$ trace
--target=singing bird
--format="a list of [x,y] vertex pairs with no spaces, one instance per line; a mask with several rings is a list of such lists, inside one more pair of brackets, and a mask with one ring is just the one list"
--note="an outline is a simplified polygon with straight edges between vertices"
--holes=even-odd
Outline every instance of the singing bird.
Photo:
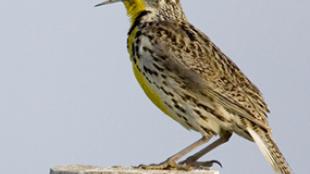
[[[268,123],[267,116],[269,110],[260,91],[241,71],[207,36],[188,21],[183,11],[179,0],[106,0],[96,6],[120,2],[124,4],[131,22],[131,26],[128,33],[127,47],[135,76],[137,80],[150,100],[163,112],[186,128],[200,133],[202,138],[170,157],[161,164],[143,165],[139,167],[150,169],[190,168],[210,165],[216,161],[199,162],[198,159],[220,145],[228,141],[233,133],[256,143],[267,160],[277,173],[286,174],[292,173],[290,168],[271,135],[271,129]],[[211,137],[218,135],[218,139],[193,155],[182,161],[180,159],[197,147],[207,143]]]

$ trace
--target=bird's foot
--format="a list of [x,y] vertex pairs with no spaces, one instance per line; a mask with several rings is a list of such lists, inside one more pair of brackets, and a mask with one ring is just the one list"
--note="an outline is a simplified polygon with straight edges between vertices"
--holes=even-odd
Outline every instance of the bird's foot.
[[167,159],[169,160],[167,160],[163,162],[158,164],[154,164],[146,165],[142,164],[138,166],[134,167],[134,168],[150,170],[190,170],[191,168],[191,167],[184,164],[180,164],[179,162],[178,165],[175,161],[171,160]]
[[203,161],[199,161],[188,159],[185,160],[179,163],[179,165],[186,166],[187,168],[196,169],[209,169],[214,165],[212,164],[216,164],[220,166],[221,168],[222,166],[222,164],[217,160]]

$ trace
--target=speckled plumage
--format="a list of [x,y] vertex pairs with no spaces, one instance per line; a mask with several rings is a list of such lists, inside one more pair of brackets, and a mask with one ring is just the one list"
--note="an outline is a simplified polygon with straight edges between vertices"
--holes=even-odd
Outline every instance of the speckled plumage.
[[[215,147],[206,150],[195,156],[185,161],[185,163],[195,161],[203,155],[217,146],[227,141],[232,133],[236,133],[251,141],[255,141],[259,146],[276,171],[285,174],[291,173],[289,167],[281,153],[271,137],[271,130],[268,124],[267,115],[269,111],[260,91],[221,50],[212,43],[208,37],[188,22],[185,16],[178,0],[125,0],[126,8],[130,7],[129,15],[132,19],[132,26],[129,31],[128,36],[128,50],[132,61],[135,74],[142,87],[148,96],[161,110],[186,128],[200,132],[202,136],[210,138],[214,135],[219,135],[222,137]],[[143,10],[138,10],[134,12],[135,7],[129,4],[135,4],[136,1],[143,2]],[[172,157],[166,161],[170,162],[179,158]]]
[[[243,74],[232,61],[221,52],[204,34],[200,32],[188,23],[182,22],[178,23],[171,21],[164,21],[160,22],[144,22],[139,30],[139,35],[134,43],[133,47],[139,47],[135,53],[135,59],[140,59],[139,63],[135,63],[135,66],[139,67],[148,79],[153,80],[157,84],[161,84],[166,83],[166,88],[172,88],[171,91],[177,92],[183,90],[185,94],[178,94],[181,98],[188,95],[194,100],[205,102],[211,110],[216,110],[216,105],[220,105],[233,114],[246,118],[256,123],[267,130],[268,128],[266,117],[268,109],[259,91]],[[167,76],[165,79],[162,75]]]

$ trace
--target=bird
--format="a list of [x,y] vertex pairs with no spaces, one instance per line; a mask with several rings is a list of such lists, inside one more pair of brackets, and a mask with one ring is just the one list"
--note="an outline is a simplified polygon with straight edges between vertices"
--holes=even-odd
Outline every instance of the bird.
[[[127,46],[135,77],[150,100],[164,113],[187,129],[195,131],[201,134],[201,138],[159,164],[142,165],[138,166],[144,169],[191,169],[197,167],[210,167],[214,163],[220,163],[216,160],[208,161],[197,161],[203,156],[212,150],[229,141],[230,137],[235,134],[256,143],[265,158],[271,165],[276,173],[285,174],[290,174],[292,171],[284,156],[273,139],[271,129],[268,122],[268,116],[269,110],[260,90],[252,83],[231,59],[227,56],[210,40],[208,36],[190,23],[184,13],[180,0],[104,0],[99,6],[120,2],[124,4],[131,23],[128,33]],[[181,159],[195,149],[202,145],[206,146],[196,153],[181,161]],[[208,145],[210,139],[216,136],[220,137]]]

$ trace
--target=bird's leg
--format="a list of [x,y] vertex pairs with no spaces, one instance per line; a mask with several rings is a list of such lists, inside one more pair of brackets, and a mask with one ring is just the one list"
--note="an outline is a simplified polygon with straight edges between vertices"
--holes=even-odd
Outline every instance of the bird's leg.
[[212,136],[213,135],[207,135],[209,136],[204,136],[200,139],[192,144],[183,149],[177,153],[173,155],[161,163],[157,164],[145,165],[140,165],[136,168],[159,170],[170,169],[175,169],[188,170],[190,169],[189,167],[191,166],[187,166],[182,164],[179,164],[175,161],[177,161],[185,155],[192,151],[194,149],[203,144],[207,143]]
[[227,132],[218,139],[201,150],[193,155],[185,159],[184,161],[180,162],[180,164],[185,164],[183,165],[191,166],[194,168],[208,168],[212,166],[215,163],[221,166],[222,167],[221,163],[219,161],[215,160],[201,162],[197,161],[200,158],[209,152],[222,144],[223,144],[229,140],[232,134],[233,133]]

